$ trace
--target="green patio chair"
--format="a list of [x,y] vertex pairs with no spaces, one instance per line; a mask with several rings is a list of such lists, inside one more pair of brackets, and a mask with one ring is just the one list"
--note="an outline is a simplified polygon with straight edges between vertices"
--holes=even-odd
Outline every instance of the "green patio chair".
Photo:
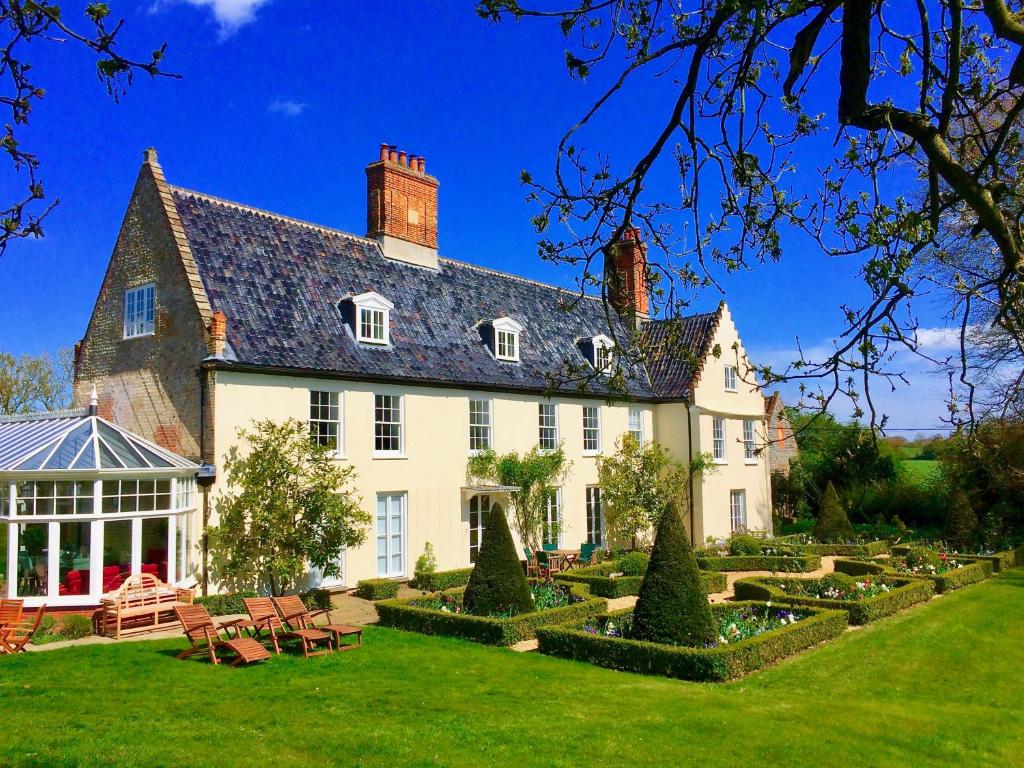
[[544,551],[553,551],[558,549],[557,543],[544,543],[542,546]]
[[598,546],[589,542],[585,542],[580,545],[580,554],[576,562],[582,566],[588,566],[596,564],[597,560],[597,554]]

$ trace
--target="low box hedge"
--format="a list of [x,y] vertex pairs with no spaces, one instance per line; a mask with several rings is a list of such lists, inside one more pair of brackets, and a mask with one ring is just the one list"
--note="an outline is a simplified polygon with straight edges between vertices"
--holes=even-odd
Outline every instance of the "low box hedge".
[[[610,574],[620,572],[617,563],[609,562],[593,566],[556,573],[554,580],[588,585],[592,595],[611,599],[638,595],[644,576],[618,576],[611,579]],[[725,591],[727,587],[727,577],[722,572],[701,571],[700,577],[705,590],[708,594]]]
[[[569,587],[574,595],[584,598],[582,602],[548,610],[521,614],[508,618],[494,618],[446,612],[413,604],[418,598],[382,601],[375,605],[379,619],[379,625],[431,635],[439,635],[462,638],[485,644],[506,646],[534,638],[540,626],[572,621],[582,621],[607,611],[607,600],[590,594],[584,584],[574,584]],[[445,594],[461,594],[465,589],[446,590]]]
[[801,549],[806,553],[827,556],[851,557],[856,556],[873,556],[888,553],[891,546],[888,541],[872,541],[863,543],[847,544],[812,543],[800,545]]
[[[194,603],[206,607],[211,616],[218,616],[247,613],[243,600],[243,598],[258,597],[256,591],[241,591],[241,592],[194,597]],[[317,588],[301,593],[300,597],[308,609],[331,609],[330,591]]]
[[370,579],[358,581],[355,591],[356,596],[366,600],[375,601],[392,599],[397,596],[399,589],[400,583],[394,580],[380,578],[382,579]]
[[834,569],[852,576],[886,574],[896,578],[927,579],[933,582],[936,592],[941,594],[983,581],[991,576],[993,572],[992,562],[985,560],[977,560],[965,557],[961,559],[966,563],[963,567],[940,574],[931,575],[903,573],[881,562],[871,562],[858,560],[836,559]]
[[706,554],[707,550],[698,550],[696,554],[698,566],[701,570],[729,572],[736,571],[806,572],[812,571],[821,567],[821,555],[808,554],[789,556],[722,556]]
[[847,611],[850,624],[862,625],[899,612],[913,605],[930,599],[934,593],[934,585],[927,579],[891,578],[894,587],[891,591],[861,600],[841,600],[823,599],[791,594],[805,580],[765,577],[750,577],[736,581],[734,585],[736,599],[766,601],[791,606],[805,606]]
[[[719,682],[742,676],[820,643],[840,636],[847,628],[847,613],[840,611],[803,608],[809,615],[796,623],[731,645],[703,648],[666,645],[635,640],[597,635],[583,630],[587,622],[579,621],[537,629],[539,650],[546,654],[619,670],[660,675],[695,681]],[[730,603],[711,607],[716,613],[746,604],[765,605],[761,603]],[[631,609],[606,614],[613,619],[631,615]]]
[[416,588],[430,592],[444,591],[450,589],[467,585],[473,571],[473,567],[422,574],[417,574],[413,583]]

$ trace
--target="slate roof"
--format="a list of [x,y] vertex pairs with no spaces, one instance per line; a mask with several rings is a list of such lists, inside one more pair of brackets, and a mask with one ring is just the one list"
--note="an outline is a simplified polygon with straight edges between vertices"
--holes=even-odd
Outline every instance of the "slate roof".
[[717,327],[722,307],[713,312],[700,314],[666,320],[656,320],[645,324],[641,337],[641,342],[645,351],[648,373],[652,386],[660,397],[668,399],[686,399],[690,397],[694,378],[699,376]]
[[[224,359],[241,365],[347,375],[360,378],[418,380],[429,383],[542,392],[551,386],[550,374],[586,362],[576,342],[608,331],[603,304],[597,299],[442,257],[438,271],[384,258],[376,242],[174,187],[172,197],[212,308],[224,312],[228,319],[228,349]],[[374,290],[395,304],[391,314],[391,346],[381,347],[357,343],[337,304],[340,299]],[[497,362],[481,339],[480,324],[507,315],[523,325],[519,363]],[[641,367],[628,380],[629,395],[643,399],[684,396],[663,394]],[[658,366],[660,384],[675,393],[689,389],[670,380],[681,368]],[[591,382],[589,392],[602,393],[601,382]],[[575,391],[575,385],[562,384],[562,391]]]

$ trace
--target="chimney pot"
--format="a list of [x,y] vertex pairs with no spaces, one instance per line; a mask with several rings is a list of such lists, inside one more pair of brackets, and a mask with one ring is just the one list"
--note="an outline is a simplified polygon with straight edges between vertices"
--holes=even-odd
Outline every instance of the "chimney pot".
[[421,156],[417,158],[418,168],[419,173],[425,173],[425,158]]
[[398,160],[400,165],[404,166],[408,166],[408,156],[405,150],[401,150],[398,154]]
[[389,161],[393,163],[397,162],[398,158],[398,151],[396,145],[389,145]]
[[386,161],[388,158],[388,154],[389,146],[385,143],[380,144],[380,161]]

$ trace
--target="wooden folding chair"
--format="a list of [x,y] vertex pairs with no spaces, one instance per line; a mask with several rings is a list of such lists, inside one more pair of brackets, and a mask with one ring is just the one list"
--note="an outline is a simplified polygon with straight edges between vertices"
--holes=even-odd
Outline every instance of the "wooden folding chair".
[[242,598],[249,617],[248,619],[239,619],[227,622],[222,625],[227,631],[234,628],[239,638],[244,630],[254,639],[260,642],[264,642],[262,638],[264,630],[269,636],[270,641],[276,654],[280,654],[280,648],[277,636],[277,632],[283,632],[284,628],[272,600],[268,597]]
[[25,651],[25,647],[38,629],[45,614],[45,606],[41,606],[36,612],[34,621],[23,615],[16,622],[4,626],[0,633],[0,653],[7,654],[14,654]]
[[20,622],[24,605],[24,601],[19,599],[0,599],[0,633],[8,626],[14,625]]
[[208,653],[211,662],[215,664],[221,663],[215,650],[225,646],[236,654],[236,658],[229,662],[231,666],[270,659],[270,653],[257,641],[249,637],[240,637],[226,640],[222,640],[205,606],[199,605],[180,605],[174,607],[175,613],[182,626],[184,632],[192,646],[176,656],[180,660],[195,654]]
[[[282,620],[293,626],[334,634],[336,650],[349,650],[362,646],[362,628],[357,626],[333,623],[331,619],[331,613],[329,609],[322,609],[309,611],[298,595],[275,597],[274,602],[282,616]],[[321,625],[315,625],[315,617],[326,616],[328,623]],[[357,642],[353,643],[349,641],[342,643],[342,638],[348,638],[353,636],[357,637]]]

